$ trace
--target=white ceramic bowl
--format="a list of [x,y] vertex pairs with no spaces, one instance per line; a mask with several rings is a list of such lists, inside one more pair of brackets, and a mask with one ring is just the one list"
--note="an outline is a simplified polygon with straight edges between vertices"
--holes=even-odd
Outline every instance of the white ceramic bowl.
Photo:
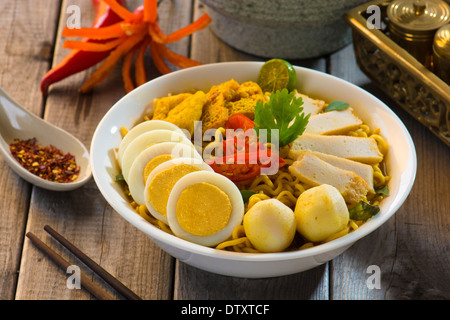
[[177,259],[195,267],[218,274],[240,277],[259,278],[287,275],[307,270],[329,261],[343,252],[355,242],[378,228],[396,212],[406,199],[413,185],[416,172],[416,156],[414,144],[406,128],[392,110],[374,96],[360,88],[343,80],[321,72],[295,66],[299,78],[298,89],[303,93],[330,101],[335,100],[346,101],[352,105],[361,118],[372,127],[380,127],[382,135],[386,138],[391,147],[386,158],[389,173],[392,178],[389,184],[390,196],[381,203],[379,213],[357,230],[338,239],[312,248],[290,252],[258,254],[229,252],[206,247],[192,243],[166,233],[153,226],[135,212],[127,201],[119,185],[113,181],[118,171],[113,149],[118,147],[121,140],[119,129],[122,125],[130,129],[143,114],[149,110],[149,106],[154,98],[165,96],[170,93],[178,93],[195,88],[207,90],[212,86],[233,78],[240,83],[250,80],[256,81],[257,75],[262,62],[228,62],[200,66],[179,71],[154,79],[125,96],[112,107],[99,124],[94,134],[90,152],[94,178],[102,194],[115,211],[130,223],[146,234],[164,250]]

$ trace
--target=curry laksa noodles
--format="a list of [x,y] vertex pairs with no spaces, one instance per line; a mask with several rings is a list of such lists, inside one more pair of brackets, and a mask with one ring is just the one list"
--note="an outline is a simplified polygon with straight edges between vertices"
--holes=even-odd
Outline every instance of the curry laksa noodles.
[[121,173],[116,179],[123,187],[137,213],[157,227],[182,239],[220,250],[252,253],[275,252],[304,249],[336,239],[356,230],[379,212],[379,204],[388,194],[388,176],[383,162],[389,146],[377,128],[371,128],[359,118],[351,105],[341,101],[326,102],[301,92],[284,89],[265,93],[255,81],[240,83],[231,80],[212,86],[209,90],[176,93],[153,100],[152,111],[131,128],[121,128],[122,140],[116,154]]

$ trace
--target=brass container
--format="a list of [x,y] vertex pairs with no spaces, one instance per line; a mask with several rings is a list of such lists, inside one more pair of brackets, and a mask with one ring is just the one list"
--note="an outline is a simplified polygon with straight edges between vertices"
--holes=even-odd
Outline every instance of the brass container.
[[433,69],[436,74],[448,84],[450,85],[450,23],[438,29],[435,35],[433,45]]
[[[390,38],[388,24],[387,9],[391,2],[387,0],[373,0],[347,12],[344,17],[346,22],[352,27],[353,35],[353,46],[357,63],[362,72],[367,76],[384,92],[413,117],[431,131],[450,148],[450,86],[434,73],[422,64],[408,52]],[[380,23],[374,23],[378,26],[373,29],[373,24],[380,15]]]
[[387,9],[387,15],[389,19],[389,25],[390,37],[403,48],[406,50],[427,68],[431,69],[433,52],[432,49],[435,32],[441,27],[450,21],[450,6],[442,0],[396,0],[391,3]]

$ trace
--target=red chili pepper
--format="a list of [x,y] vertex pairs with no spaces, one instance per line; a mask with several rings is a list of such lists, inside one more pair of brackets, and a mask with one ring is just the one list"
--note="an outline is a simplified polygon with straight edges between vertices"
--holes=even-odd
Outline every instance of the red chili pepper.
[[[95,65],[107,57],[111,51],[95,52],[89,52],[76,49],[70,52],[64,59],[50,70],[43,76],[40,86],[42,94],[47,95],[49,86],[72,75],[85,70]],[[96,16],[92,27],[98,28],[111,25],[122,21],[122,18],[112,11],[110,7],[100,0],[92,0]],[[101,43],[105,41],[87,39],[86,41]],[[121,5],[125,5],[126,0],[117,0]]]

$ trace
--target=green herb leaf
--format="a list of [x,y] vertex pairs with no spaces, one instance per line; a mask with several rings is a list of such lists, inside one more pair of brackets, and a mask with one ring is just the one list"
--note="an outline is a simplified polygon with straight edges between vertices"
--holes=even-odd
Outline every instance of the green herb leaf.
[[389,190],[387,185],[385,185],[385,186],[375,190],[376,193],[379,194],[385,195],[389,195]]
[[326,107],[325,112],[334,111],[341,111],[346,109],[349,108],[349,104],[347,102],[339,101],[333,101]]
[[115,177],[115,180],[116,182],[121,181],[125,181],[124,177],[122,173],[121,173]]
[[279,146],[282,147],[290,143],[303,133],[309,120],[310,114],[306,115],[303,112],[303,102],[302,98],[295,98],[295,93],[293,92],[289,93],[287,89],[284,89],[271,94],[270,99],[268,103],[264,103],[260,101],[256,104],[255,111],[255,117],[254,121],[256,125],[254,129],[259,137],[260,135],[260,129],[267,129],[267,141],[271,142],[271,129],[278,129],[279,141]]
[[244,203],[248,202],[251,196],[257,193],[258,192],[256,192],[249,190],[240,190],[241,195],[243,199]]
[[362,201],[359,201],[353,208],[349,210],[350,218],[354,220],[363,221],[365,221],[377,214],[380,210],[378,206],[373,206],[366,203]]

